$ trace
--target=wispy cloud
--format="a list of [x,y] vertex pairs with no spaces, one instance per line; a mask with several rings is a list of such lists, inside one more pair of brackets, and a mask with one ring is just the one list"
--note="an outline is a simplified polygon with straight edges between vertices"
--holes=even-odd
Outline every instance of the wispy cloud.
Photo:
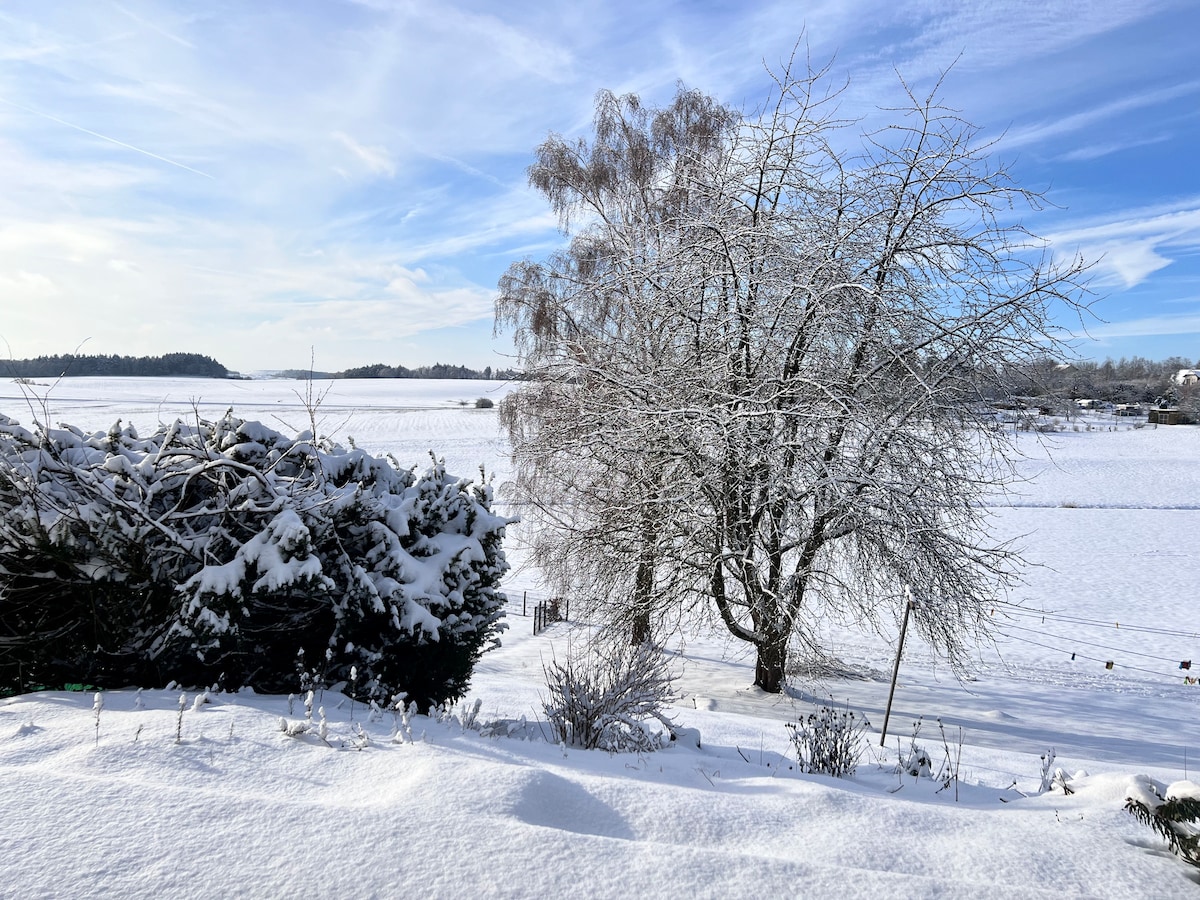
[[1001,142],[1004,149],[1010,150],[1045,141],[1049,138],[1078,131],[1084,128],[1129,112],[1166,103],[1200,93],[1200,79],[1151,91],[1142,92],[1104,103],[1089,109],[1048,120],[1013,129],[1006,134]]
[[190,49],[195,49],[195,45],[176,34],[161,27],[134,13],[120,4],[112,3],[113,8],[139,25],[173,42]]
[[[1188,314],[1147,316],[1097,325],[1088,329],[1087,336],[1103,342],[1126,338],[1189,335],[1200,334],[1200,311]],[[1200,296],[1194,298],[1194,302],[1200,303]]]
[[1110,219],[1085,223],[1048,235],[1048,239],[1055,248],[1067,253],[1081,252],[1086,258],[1095,259],[1099,272],[1116,277],[1122,286],[1128,288],[1141,284],[1148,276],[1170,265],[1174,256],[1200,248],[1200,198],[1190,200],[1177,208],[1132,210],[1116,214]]
[[73,123],[47,113],[30,108],[0,96],[0,102],[12,107],[63,126],[83,133],[166,164],[171,165],[200,176],[210,179],[214,176],[180,162],[155,153],[149,150],[128,143]]
[[385,148],[381,146],[365,146],[357,142],[351,137],[340,131],[334,131],[332,137],[350,151],[371,173],[379,175],[394,176],[396,171],[395,166]]
[[1090,161],[1117,153],[1155,144],[1160,144],[1171,140],[1171,136],[1167,134],[1140,137],[1089,145],[1076,148],[1062,154],[1059,159],[1065,162]]
[[[1199,92],[1188,29],[1171,21],[1190,9],[1184,0],[1006,1],[992,4],[894,3],[883,0],[762,0],[740,5],[590,0],[553,7],[454,0],[435,6],[406,0],[363,0],[335,5],[268,0],[219,6],[135,0],[107,3],[6,0],[0,17],[0,283],[6,308],[0,329],[18,354],[57,352],[91,335],[94,352],[162,352],[166,346],[206,352],[237,368],[303,365],[313,344],[329,368],[387,358],[388,340],[425,359],[479,359],[491,349],[445,345],[447,328],[486,331],[496,280],[511,259],[558,245],[556,220],[525,182],[532,149],[552,131],[571,136],[587,132],[596,90],[635,91],[649,103],[667,101],[679,80],[747,108],[761,101],[770,77],[763,68],[787,59],[802,31],[817,66],[836,56],[835,73],[849,77],[841,111],[855,117],[896,99],[897,71],[919,87],[961,57],[947,85],[948,99],[982,124],[1009,131],[1008,144],[1073,172],[1118,158],[1128,164],[1196,136],[1180,118]],[[1066,184],[1074,210],[1055,215],[1054,247],[1105,256],[1100,270],[1115,288],[1150,285],[1185,268],[1196,247],[1200,198],[1182,199],[1165,187],[1137,202],[1114,177],[1100,184]],[[1155,56],[1113,58],[1143,29]]]

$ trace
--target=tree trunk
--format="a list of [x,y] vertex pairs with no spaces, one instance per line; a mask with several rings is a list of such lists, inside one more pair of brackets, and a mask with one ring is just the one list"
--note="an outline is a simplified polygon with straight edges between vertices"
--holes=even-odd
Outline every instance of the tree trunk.
[[656,535],[653,521],[647,512],[643,511],[642,542],[635,578],[631,627],[631,643],[636,646],[649,642],[652,638],[651,615],[654,588],[655,558],[654,550]]
[[636,646],[650,642],[652,635],[649,608],[639,604],[635,609],[631,625],[631,644]]
[[755,685],[768,693],[780,693],[783,687],[784,673],[786,660],[788,639],[786,635],[769,635],[761,642],[756,645]]

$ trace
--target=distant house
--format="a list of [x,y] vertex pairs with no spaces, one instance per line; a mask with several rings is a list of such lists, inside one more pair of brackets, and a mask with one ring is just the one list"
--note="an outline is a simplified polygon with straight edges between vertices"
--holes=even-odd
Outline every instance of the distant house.
[[1177,408],[1150,408],[1148,415],[1148,424],[1159,424],[1166,425],[1189,424],[1191,419],[1186,413]]
[[1140,416],[1144,411],[1141,405],[1136,403],[1130,404],[1117,404],[1112,411],[1115,416],[1124,416],[1129,417],[1136,416]]
[[1177,385],[1188,385],[1200,383],[1200,369],[1180,369],[1173,378]]

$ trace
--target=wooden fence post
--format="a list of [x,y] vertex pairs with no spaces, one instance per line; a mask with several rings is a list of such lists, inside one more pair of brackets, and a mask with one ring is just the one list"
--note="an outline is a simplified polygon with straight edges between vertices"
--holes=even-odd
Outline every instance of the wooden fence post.
[[881,748],[886,740],[887,729],[891,711],[905,639],[909,616],[914,604],[908,586],[905,587],[906,602],[892,678],[881,735]]

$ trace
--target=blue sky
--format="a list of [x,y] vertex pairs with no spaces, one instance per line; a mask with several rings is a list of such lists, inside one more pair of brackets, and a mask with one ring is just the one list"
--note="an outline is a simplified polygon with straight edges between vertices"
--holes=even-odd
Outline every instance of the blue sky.
[[511,260],[545,255],[561,241],[554,218],[525,182],[533,148],[549,133],[586,134],[597,89],[638,92],[648,102],[667,102],[679,80],[734,105],[752,107],[767,92],[764,65],[786,57],[803,30],[813,56],[850,81],[842,109],[856,115],[899,101],[897,71],[920,90],[953,63],[942,96],[990,136],[1023,185],[1045,191],[1052,206],[1024,221],[1062,253],[1078,249],[1095,259],[1096,314],[1079,349],[1084,357],[1200,357],[1200,65],[1196,52],[1200,7],[1192,0],[992,2],[657,2],[653,0],[539,3],[264,0],[185,2],[5,0],[0,10],[0,336],[0,353],[18,358],[61,352],[150,355],[179,351],[205,353],[238,370],[308,367],[334,370],[370,362],[509,366],[510,344],[491,335],[495,282]]

